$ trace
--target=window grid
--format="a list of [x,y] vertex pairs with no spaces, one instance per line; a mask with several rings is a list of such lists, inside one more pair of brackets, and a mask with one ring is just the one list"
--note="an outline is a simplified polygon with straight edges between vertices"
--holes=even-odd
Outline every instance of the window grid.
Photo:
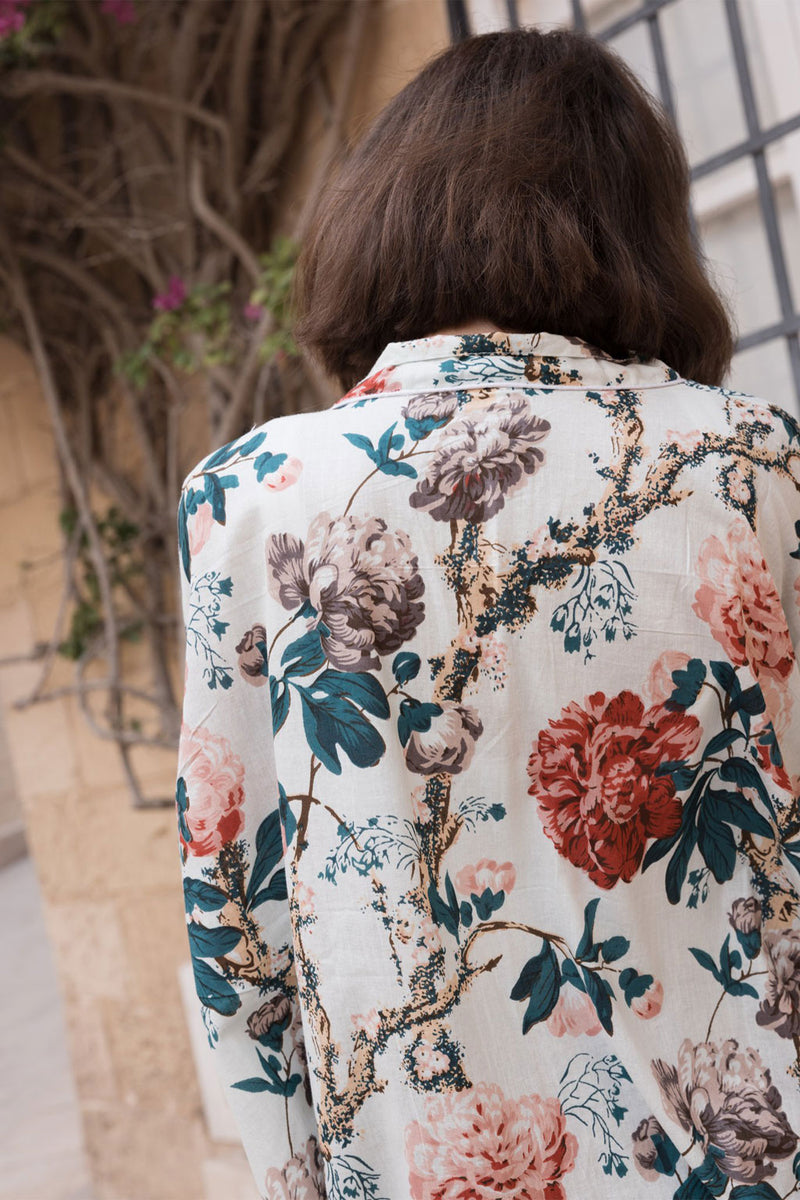
[[[692,167],[691,178],[693,182],[740,160],[750,158],[755,169],[758,203],[766,232],[772,271],[779,301],[781,317],[779,321],[751,332],[738,340],[736,348],[738,352],[782,337],[786,340],[797,399],[800,403],[800,312],[793,302],[784,246],[765,156],[766,147],[800,128],[800,113],[764,129],[759,121],[747,48],[743,33],[738,0],[724,0],[724,8],[733,51],[733,59],[747,126],[746,139]],[[637,25],[646,22],[652,50],[660,100],[674,122],[676,115],[674,98],[659,21],[661,11],[676,0],[643,0],[637,9],[613,21],[593,35],[600,41],[609,41]],[[471,33],[465,0],[447,0],[452,40],[457,40]],[[571,0],[572,24],[578,30],[588,29],[583,0]],[[518,0],[506,0],[507,23],[509,28],[519,28]],[[696,223],[692,212],[692,229],[697,238]]]

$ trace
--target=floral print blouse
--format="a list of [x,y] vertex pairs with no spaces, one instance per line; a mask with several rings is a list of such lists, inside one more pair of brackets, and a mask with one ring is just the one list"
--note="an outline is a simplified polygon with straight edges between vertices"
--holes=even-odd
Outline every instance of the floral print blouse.
[[777,1200],[800,1192],[800,427],[784,410],[750,396],[685,380],[661,361],[615,360],[580,340],[544,334],[439,335],[386,346],[368,376],[327,410],[275,418],[208,456],[185,478],[178,517],[186,643],[186,685],[176,804],[188,937],[206,1032],[261,1196],[271,1200]]

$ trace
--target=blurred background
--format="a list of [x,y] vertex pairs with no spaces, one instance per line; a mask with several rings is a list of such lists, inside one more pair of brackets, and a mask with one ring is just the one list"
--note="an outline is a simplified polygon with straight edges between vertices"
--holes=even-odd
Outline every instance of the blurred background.
[[[800,0],[0,0],[0,892],[3,975],[0,1008],[0,1200],[257,1200],[257,1193],[214,1073],[195,996],[182,905],[174,784],[183,672],[175,520],[180,482],[199,457],[273,415],[330,405],[338,390],[295,346],[286,296],[312,203],[342,146],[442,47],[466,34],[521,25],[576,25],[611,43],[672,113],[685,140],[693,174],[693,215],[697,236],[736,315],[740,337],[729,384],[800,413]],[[215,651],[214,621],[208,621],[206,657],[221,687],[230,669]],[[197,544],[208,534],[198,521],[188,532]]]

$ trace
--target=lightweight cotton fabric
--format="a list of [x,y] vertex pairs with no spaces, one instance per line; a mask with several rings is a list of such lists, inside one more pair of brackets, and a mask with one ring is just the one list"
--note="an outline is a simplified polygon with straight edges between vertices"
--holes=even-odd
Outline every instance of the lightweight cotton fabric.
[[176,804],[189,940],[207,1035],[261,1196],[273,1200],[691,1200],[772,1200],[798,1192],[800,1124],[800,427],[786,411],[753,397],[683,379],[661,361],[615,360],[577,339],[538,333],[432,337],[388,344],[368,376],[326,411],[275,418],[206,458],[186,477],[178,516],[188,665]]

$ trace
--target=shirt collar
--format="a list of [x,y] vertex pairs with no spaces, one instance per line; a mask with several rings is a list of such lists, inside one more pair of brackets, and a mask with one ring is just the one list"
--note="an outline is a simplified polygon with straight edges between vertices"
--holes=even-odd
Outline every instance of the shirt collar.
[[534,388],[628,388],[638,390],[644,387],[663,386],[679,378],[678,373],[658,359],[647,360],[633,354],[623,359],[615,359],[580,338],[540,333],[444,334],[387,344],[367,375],[337,401],[334,407],[344,406],[387,392],[413,393],[507,386]]

